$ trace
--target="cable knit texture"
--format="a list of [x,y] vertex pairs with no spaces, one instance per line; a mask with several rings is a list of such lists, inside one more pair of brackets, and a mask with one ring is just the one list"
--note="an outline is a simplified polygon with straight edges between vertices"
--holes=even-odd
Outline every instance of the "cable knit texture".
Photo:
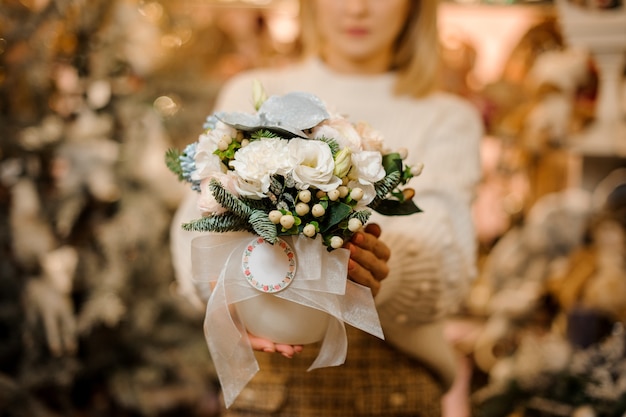
[[[420,162],[424,164],[423,174],[411,180],[410,185],[416,192],[415,201],[424,212],[410,216],[389,217],[374,214],[370,220],[383,226],[383,240],[391,247],[390,275],[383,283],[376,302],[388,341],[400,340],[404,332],[411,331],[415,335],[421,325],[443,317],[457,309],[475,275],[475,259],[476,245],[470,207],[480,175],[479,142],[482,135],[482,124],[476,111],[462,99],[441,92],[422,99],[393,95],[395,75],[391,73],[359,76],[335,73],[318,60],[310,60],[284,70],[257,70],[237,76],[225,85],[216,104],[216,111],[252,111],[252,84],[254,79],[260,80],[269,95],[280,95],[293,91],[309,91],[325,101],[330,111],[340,112],[354,122],[365,121],[381,133],[390,149],[408,148],[408,165]],[[178,256],[175,262],[179,271],[187,270],[188,257]],[[420,343],[415,343],[406,349],[420,357]],[[198,213],[186,213],[189,219],[198,217]],[[190,240],[192,236],[188,235],[178,241]]]

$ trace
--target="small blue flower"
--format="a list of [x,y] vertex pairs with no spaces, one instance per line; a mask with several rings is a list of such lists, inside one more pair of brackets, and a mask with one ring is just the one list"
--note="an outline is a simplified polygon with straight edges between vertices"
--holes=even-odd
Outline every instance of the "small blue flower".
[[197,145],[197,141],[186,146],[183,152],[179,158],[183,178],[188,182],[192,184],[191,186],[192,190],[200,191],[200,181],[191,179],[192,173],[196,170],[195,159]]
[[216,125],[219,120],[214,114],[210,114],[207,118],[203,126],[203,129],[207,130],[211,130],[215,129]]

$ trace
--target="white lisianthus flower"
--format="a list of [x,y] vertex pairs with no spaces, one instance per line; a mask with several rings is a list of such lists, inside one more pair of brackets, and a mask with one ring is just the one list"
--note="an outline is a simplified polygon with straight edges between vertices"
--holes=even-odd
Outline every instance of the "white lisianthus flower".
[[270,180],[271,176],[275,174],[282,174],[291,170],[289,163],[289,159],[288,140],[277,138],[267,138],[265,139],[252,141],[250,144],[238,150],[230,164],[239,179],[237,190],[241,195],[255,199],[260,199],[266,197],[265,193],[269,190]]
[[335,140],[340,146],[340,148],[348,148],[353,152],[359,152],[362,148],[362,141],[361,137],[353,125],[347,119],[340,117],[333,117],[323,122],[313,129],[312,134],[312,138],[317,139],[324,137]]
[[217,122],[215,128],[201,135],[198,140],[195,157],[196,170],[192,173],[191,178],[194,180],[202,180],[211,176],[217,173],[225,173],[228,169],[222,162],[220,158],[213,153],[218,149],[218,144],[224,136],[232,138],[237,137],[237,131],[233,128],[221,122]]
[[364,190],[364,197],[358,202],[357,207],[362,207],[367,205],[375,198],[376,194],[374,183],[384,178],[386,173],[382,165],[382,156],[379,152],[369,151],[364,151],[352,154],[352,160],[353,168],[348,176],[353,180],[348,183],[349,189],[360,188]]
[[237,178],[232,171],[225,173],[217,173],[202,180],[200,184],[200,195],[197,202],[197,207],[202,213],[215,214],[220,214],[225,212],[228,210],[217,202],[213,194],[210,190],[209,186],[212,179],[218,180],[224,188],[226,190],[232,193],[235,197],[239,196],[236,188],[237,182]]
[[324,142],[316,140],[309,140],[294,138],[289,141],[289,155],[293,178],[296,182],[296,188],[301,189],[305,189],[312,187],[324,191],[329,191],[335,189],[341,184],[341,180],[333,174],[334,170],[334,162],[332,154],[328,145]]
[[382,156],[379,152],[369,151],[364,151],[352,154],[352,162],[354,169],[354,174],[359,178],[374,183],[384,178],[386,174],[384,167],[382,165]]
[[378,131],[371,127],[368,123],[364,122],[360,122],[355,125],[355,130],[360,136],[362,140],[362,148],[367,151],[373,151],[385,154],[389,153],[389,151],[385,146],[384,138],[382,134]]
[[349,182],[347,186],[351,189],[357,188],[361,188],[363,191],[363,197],[356,203],[355,209],[359,210],[365,208],[368,204],[372,202],[376,196],[376,191],[374,186],[371,182],[360,179],[358,180],[354,180]]

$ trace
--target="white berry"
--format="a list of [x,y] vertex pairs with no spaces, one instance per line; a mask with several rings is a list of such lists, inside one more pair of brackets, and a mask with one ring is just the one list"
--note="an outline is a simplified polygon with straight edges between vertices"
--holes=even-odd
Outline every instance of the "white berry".
[[344,242],[342,238],[338,236],[333,236],[330,240],[330,246],[335,249],[342,247]]
[[325,210],[323,206],[320,204],[316,204],[312,207],[311,211],[313,216],[316,217],[320,217],[324,215],[325,214]]
[[306,236],[309,237],[314,237],[316,233],[316,229],[314,225],[310,224],[307,224],[303,229],[302,233]]
[[229,145],[229,143],[223,139],[222,139],[218,142],[217,146],[220,151],[224,151],[228,149]]
[[362,199],[364,195],[364,190],[358,187],[356,188],[355,188],[350,192],[350,196],[352,200],[358,201]]
[[302,190],[298,193],[298,197],[301,202],[306,203],[310,202],[311,198],[311,192],[308,190]]
[[357,218],[350,218],[348,222],[348,228],[351,232],[355,232],[359,230],[363,225],[361,221]]
[[283,215],[280,211],[276,210],[273,210],[269,212],[268,216],[270,220],[273,224],[278,224]]
[[411,174],[414,176],[419,176],[421,173],[424,167],[424,164],[422,163],[417,163],[417,164],[411,167]]
[[340,198],[345,198],[349,193],[349,189],[347,186],[343,185],[341,186],[339,186],[337,190],[338,190],[340,194]]
[[328,198],[332,201],[336,201],[340,196],[340,191],[337,189],[336,189],[328,192]]
[[309,205],[303,202],[301,202],[296,204],[295,209],[296,213],[300,216],[303,216],[309,213],[310,209]]
[[285,229],[289,229],[293,226],[295,222],[295,218],[291,215],[283,215],[280,219],[280,223]]
[[326,196],[326,192],[321,190],[318,190],[316,193],[316,197],[319,199],[324,198]]

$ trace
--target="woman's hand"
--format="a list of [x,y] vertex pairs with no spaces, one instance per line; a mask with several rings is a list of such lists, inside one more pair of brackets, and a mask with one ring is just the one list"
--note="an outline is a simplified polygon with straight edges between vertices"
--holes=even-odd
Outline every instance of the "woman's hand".
[[350,241],[343,246],[350,250],[350,258],[348,266],[348,275],[350,279],[371,289],[373,295],[377,294],[380,288],[380,281],[387,277],[389,270],[387,263],[390,257],[390,250],[382,241],[378,239],[381,233],[381,229],[379,225],[372,223],[367,225],[363,230],[355,233]]

